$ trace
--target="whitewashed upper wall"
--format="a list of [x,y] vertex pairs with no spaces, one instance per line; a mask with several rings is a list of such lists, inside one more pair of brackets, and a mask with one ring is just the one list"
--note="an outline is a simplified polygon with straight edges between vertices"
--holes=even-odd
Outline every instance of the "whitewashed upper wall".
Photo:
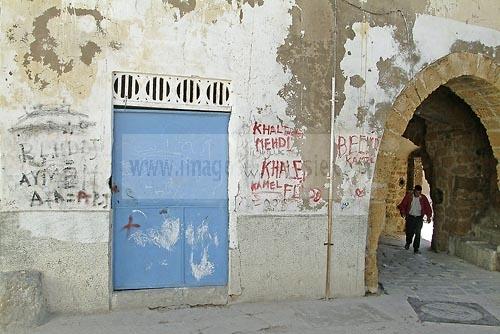
[[[149,1],[134,4],[117,1],[5,1],[2,6],[0,44],[2,48],[1,68],[5,79],[0,81],[1,143],[1,180],[0,209],[5,210],[109,210],[110,190],[107,182],[111,172],[112,108],[111,78],[113,71],[145,72],[227,79],[232,81],[233,109],[230,124],[230,153],[229,194],[232,219],[238,214],[278,212],[325,212],[327,177],[309,178],[306,153],[311,149],[330,146],[328,131],[312,134],[303,121],[311,110],[303,109],[301,96],[316,84],[323,85],[310,76],[308,86],[300,81],[299,70],[313,61],[334,62],[327,58],[308,58],[311,49],[300,50],[300,39],[313,45],[317,40],[308,40],[312,34],[328,40],[333,21],[313,22],[320,16],[315,10],[331,5],[325,1],[223,1]],[[336,123],[337,163],[340,180],[336,186],[337,215],[366,215],[378,145],[383,134],[385,115],[376,112],[383,107],[387,109],[408,80],[427,64],[461,47],[476,43],[495,50],[499,42],[497,1],[435,1],[423,5],[419,12],[404,11],[408,20],[396,15],[387,15],[384,24],[372,24],[367,12],[363,21],[353,16],[344,28],[353,30],[353,35],[341,43],[348,52],[339,55],[337,62],[346,82],[336,88],[345,95]],[[292,30],[298,35],[297,49],[293,49],[284,62],[278,50],[292,43],[288,38]],[[374,6],[390,11],[389,5],[376,1],[357,1],[360,7]],[[266,139],[285,142],[285,146],[269,149],[264,146]],[[328,163],[329,156],[322,155],[312,163]],[[409,46],[403,45],[400,36],[406,31]],[[380,65],[381,61],[396,71],[390,72]],[[328,130],[329,113],[322,118]],[[330,100],[320,96],[324,105],[331,104]],[[273,165],[284,171],[273,174]],[[289,103],[291,97],[298,101],[296,106]],[[284,90],[292,81],[294,90]],[[387,80],[399,74],[400,80]]]
[[[345,52],[339,60],[341,73],[345,80],[342,86],[337,88],[337,97],[341,91],[345,97],[340,107],[336,121],[337,164],[342,172],[340,176],[342,193],[340,201],[335,203],[334,212],[338,215],[365,215],[368,211],[373,173],[379,144],[383,136],[386,117],[395,99],[411,79],[426,66],[450,53],[463,51],[481,53],[493,58],[499,58],[500,39],[499,22],[493,19],[500,8],[500,4],[489,1],[484,2],[484,7],[473,6],[469,3],[466,7],[470,10],[468,14],[458,8],[461,1],[435,1],[427,6],[427,11],[438,14],[434,16],[423,13],[410,14],[403,12],[390,18],[392,11],[387,11],[378,21],[387,20],[387,24],[377,24],[369,19],[352,22],[346,29],[352,29],[352,36],[346,38],[343,47]],[[352,164],[352,156],[358,156],[361,149],[365,154],[364,163]],[[486,27],[465,23],[469,21],[488,26]],[[369,5],[381,2],[368,1]],[[372,148],[369,144],[370,140],[375,143]],[[410,17],[414,17],[414,22],[410,21]]]
[[493,0],[431,0],[428,4],[426,11],[427,14],[441,17],[449,18],[469,24],[499,30],[500,28],[500,20],[498,19],[500,14],[500,6],[497,0]]
[[[262,211],[264,199],[258,191],[252,191],[252,184],[262,181],[260,175],[265,157],[254,141],[277,136],[268,127],[279,125],[290,130],[284,137],[292,137],[301,131],[295,129],[293,118],[285,113],[286,103],[277,93],[291,78],[291,72],[276,60],[277,48],[284,43],[291,21],[289,12],[294,1],[266,1],[261,3],[221,1],[198,1],[192,9],[175,2],[145,1],[132,5],[116,1],[106,3],[81,1],[6,2],[2,12],[2,33],[0,42],[3,47],[2,67],[7,79],[1,82],[0,106],[4,121],[1,128],[2,180],[1,209],[6,210],[62,210],[85,209],[108,210],[110,197],[108,179],[110,175],[112,127],[111,75],[113,71],[143,72],[228,79],[232,81],[233,105],[230,127],[230,209],[245,212]],[[300,173],[300,154],[290,138],[290,147],[273,152],[277,163],[290,163]],[[295,196],[301,181],[289,175],[273,175],[270,168],[268,179],[291,183],[287,196]],[[287,208],[298,209],[298,201]]]

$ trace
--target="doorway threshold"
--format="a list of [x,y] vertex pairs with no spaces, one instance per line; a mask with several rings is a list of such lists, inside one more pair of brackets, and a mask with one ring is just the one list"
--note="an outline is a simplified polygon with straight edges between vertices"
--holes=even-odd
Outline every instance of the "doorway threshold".
[[226,305],[228,302],[228,290],[227,286],[210,286],[207,287],[171,288],[151,289],[131,290],[113,291],[111,298],[111,310],[117,310],[146,308],[153,309],[187,307],[202,305]]

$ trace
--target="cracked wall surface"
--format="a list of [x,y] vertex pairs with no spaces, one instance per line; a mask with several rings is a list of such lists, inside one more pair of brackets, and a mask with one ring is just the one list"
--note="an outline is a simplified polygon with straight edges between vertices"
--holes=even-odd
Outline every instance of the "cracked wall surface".
[[[434,1],[428,2],[406,1],[387,2],[383,1],[355,1],[337,0],[338,15],[337,64],[336,88],[335,95],[336,129],[342,137],[342,132],[352,133],[355,143],[358,137],[370,135],[379,139],[377,147],[372,151],[375,157],[373,165],[365,164],[356,167],[346,155],[337,164],[343,175],[336,175],[337,180],[342,180],[342,195],[333,207],[337,215],[351,216],[370,212],[366,227],[367,231],[366,281],[368,290],[376,292],[376,247],[380,231],[384,228],[386,212],[387,184],[385,176],[390,174],[406,143],[399,138],[399,126],[406,126],[409,119],[391,116],[401,108],[393,105],[396,99],[417,74],[425,70],[430,64],[452,53],[466,52],[485,55],[498,63],[499,26],[494,17],[498,12],[498,6],[492,2],[473,3],[461,1]],[[404,102],[418,105],[423,98],[418,89]],[[344,147],[344,140],[336,139],[338,149]],[[363,187],[367,187],[366,197],[360,198],[355,194],[364,194]],[[468,14],[464,11],[458,8],[467,8]],[[469,66],[463,58],[464,67]],[[362,86],[359,77],[365,82]]]
[[[365,252],[368,238],[368,267],[374,268],[372,232],[381,226],[370,223],[369,216],[386,205],[377,195],[386,189],[382,180],[372,180],[378,169],[391,167],[376,162],[400,148],[395,141],[385,141],[386,129],[393,127],[394,100],[417,74],[442,57],[461,52],[484,55],[498,64],[500,40],[497,3],[493,0],[482,0],[474,3],[462,0],[397,1],[315,0],[234,0],[144,1],[126,5],[117,1],[4,1],[1,13],[2,70],[4,79],[0,83],[0,110],[3,122],[0,131],[0,208],[3,212],[30,213],[9,219],[12,229],[7,244],[27,231],[32,244],[47,239],[85,247],[90,241],[105,245],[111,240],[106,229],[93,233],[93,225],[108,226],[111,194],[108,183],[111,171],[112,129],[112,71],[120,71],[231,79],[233,101],[229,130],[229,245],[230,251],[229,294],[235,299],[253,300],[244,273],[263,274],[282,279],[268,286],[290,286],[277,293],[277,297],[293,296],[295,287],[308,291],[293,276],[292,258],[301,254],[325,254],[325,247],[319,240],[325,229],[330,177],[331,113],[335,112],[334,141],[335,163],[333,168],[334,231],[333,290],[337,295],[363,295],[365,287],[365,270]],[[273,251],[300,239],[295,230],[275,238],[274,222],[298,224],[309,217],[315,222],[308,225],[316,239],[297,243],[299,251],[282,258],[272,255],[261,268],[240,249],[239,241]],[[56,227],[39,228],[36,212],[57,212],[70,224],[85,215],[87,211],[97,212],[88,224],[75,229]],[[286,140],[287,146],[270,148],[264,145],[266,139]],[[68,305],[69,295],[63,292],[52,305]],[[37,268],[50,273],[48,262],[37,256]],[[97,286],[110,287],[108,276],[99,276]],[[286,172],[273,173],[270,162],[283,167]],[[318,288],[321,275],[316,271],[310,275]],[[278,268],[273,276],[273,263],[289,264]],[[34,261],[26,261],[17,266],[33,266]],[[74,284],[86,284],[87,277]],[[25,258],[34,257],[27,249]],[[381,202],[373,207],[374,197]]]
[[[296,125],[292,109],[280,93],[290,81],[293,55],[287,52],[278,55],[278,48],[284,45],[292,22],[293,1],[152,1],[125,7],[116,2],[103,4],[84,2],[63,3],[34,1],[20,6],[15,2],[7,3],[2,12],[2,29],[8,33],[1,36],[5,50],[1,65],[8,73],[0,103],[6,121],[1,133],[2,143],[2,190],[0,206],[4,212],[34,212],[9,221],[14,227],[4,238],[4,246],[14,242],[21,232],[30,234],[33,245],[47,239],[77,245],[84,249],[93,243],[110,242],[108,230],[93,230],[97,224],[110,225],[110,219],[98,214],[77,228],[71,228],[71,222],[79,221],[89,211],[109,213],[111,194],[108,183],[111,167],[112,110],[111,91],[111,74],[113,70],[221,78],[232,80],[233,108],[229,129],[230,137],[229,197],[230,201],[230,253],[238,252],[237,220],[240,215],[309,210],[317,213],[324,205],[324,176],[316,187],[312,181],[305,186],[305,165],[299,144],[306,137],[307,121]],[[257,146],[256,141],[275,136],[268,128],[287,128],[290,147],[272,152]],[[51,303],[52,310],[72,311],[83,310],[82,301],[86,299],[84,288],[78,297],[68,295],[62,288],[59,303]],[[49,257],[39,256],[37,261],[11,262],[11,253],[3,258],[10,270],[33,266],[45,273],[51,273]],[[267,175],[259,175],[267,160],[293,165],[290,173],[275,175],[270,167]],[[53,211],[60,212],[69,225],[40,224],[36,217],[46,217]],[[269,195],[267,188],[271,181],[288,184],[288,193],[278,190]],[[94,283],[101,287],[109,286],[110,272]],[[231,270],[230,285],[238,288],[237,271]],[[304,74],[313,95],[319,88],[312,87],[311,75]],[[26,258],[33,257],[32,248],[17,250],[26,253]],[[321,87],[322,95],[328,100],[329,87]],[[326,38],[306,35],[312,42]],[[318,249],[317,245],[301,245],[306,249]],[[297,88],[288,88],[287,92],[295,96]],[[88,280],[84,276],[74,289]],[[72,304],[67,302],[68,297],[78,302]],[[95,308],[103,308],[103,303],[96,303]],[[316,26],[310,19],[306,26]],[[319,101],[310,98],[308,104]]]

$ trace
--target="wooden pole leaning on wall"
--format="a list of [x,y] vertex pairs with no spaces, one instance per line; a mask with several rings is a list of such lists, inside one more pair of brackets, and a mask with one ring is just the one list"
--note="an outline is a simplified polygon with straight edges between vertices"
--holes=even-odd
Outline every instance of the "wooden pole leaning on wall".
[[334,169],[336,161],[335,129],[335,90],[335,76],[332,79],[332,112],[331,117],[330,140],[330,157],[329,180],[328,205],[327,242],[323,244],[327,246],[326,265],[325,299],[328,300],[331,298],[331,257],[333,242],[332,243],[333,225],[333,191]]
[[327,242],[324,244],[327,246],[326,267],[326,277],[325,296],[325,300],[329,300],[331,297],[330,280],[331,282],[331,264],[330,266],[331,258],[331,247],[333,246],[332,241],[332,208],[333,200],[329,198],[328,203],[328,229],[327,227],[328,233]]
[[325,300],[329,300],[331,297],[331,260],[333,241],[332,243],[333,233],[333,206],[334,202],[333,197],[333,184],[334,168],[336,160],[336,147],[335,142],[334,121],[335,117],[332,113],[331,141],[330,158],[329,183],[328,205],[327,230],[327,242],[323,244],[327,246],[326,265],[326,271],[325,294]]
[[330,131],[330,155],[329,178],[328,205],[327,240],[326,244],[327,248],[326,263],[325,297],[327,301],[331,298],[331,266],[332,248],[333,244],[332,240],[333,228],[333,207],[334,199],[333,201],[334,168],[336,161],[335,131],[336,117],[335,113],[336,95],[336,86],[335,82],[337,65],[337,0],[334,0],[333,34],[332,38],[333,42],[333,63],[331,106]]

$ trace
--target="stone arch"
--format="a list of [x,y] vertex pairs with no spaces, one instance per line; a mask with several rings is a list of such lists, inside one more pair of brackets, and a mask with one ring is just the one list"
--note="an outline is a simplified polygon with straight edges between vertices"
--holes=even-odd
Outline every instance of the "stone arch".
[[438,60],[421,70],[405,87],[395,100],[392,109],[387,118],[374,172],[369,212],[369,226],[367,240],[365,280],[368,291],[374,294],[378,289],[377,248],[380,235],[384,227],[386,206],[385,199],[387,195],[387,178],[392,170],[391,163],[398,154],[407,154],[412,150],[411,145],[401,145],[401,137],[418,106],[432,93],[439,87],[443,85],[449,88],[467,103],[476,114],[484,126],[497,163],[497,184],[500,189],[500,123],[500,65],[486,55],[464,52],[450,54]]

